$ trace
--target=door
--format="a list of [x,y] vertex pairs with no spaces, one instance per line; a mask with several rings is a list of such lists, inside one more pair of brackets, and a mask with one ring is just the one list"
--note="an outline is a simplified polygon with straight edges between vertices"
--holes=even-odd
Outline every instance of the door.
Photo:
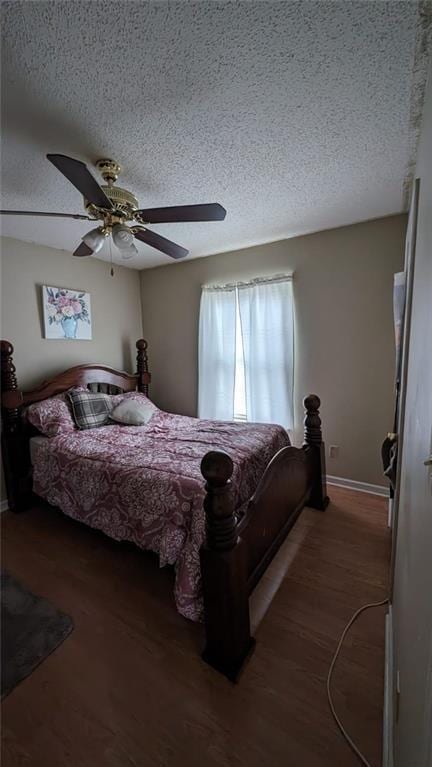
[[414,260],[412,267],[412,298],[407,317],[407,341],[405,353],[406,372],[401,398],[403,406],[401,435],[399,484],[396,495],[397,512],[392,601],[393,615],[394,666],[400,692],[395,710],[394,733],[394,767],[431,767],[432,747],[432,468],[430,459],[432,451],[432,91],[429,82],[429,95],[425,108],[418,166],[420,178]]

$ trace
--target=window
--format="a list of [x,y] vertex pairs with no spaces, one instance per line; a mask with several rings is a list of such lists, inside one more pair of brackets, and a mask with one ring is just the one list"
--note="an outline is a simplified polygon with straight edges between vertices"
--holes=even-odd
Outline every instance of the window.
[[203,288],[200,312],[199,343],[199,417],[223,420],[241,420],[279,423],[288,428],[293,427],[293,310],[291,277],[258,279],[248,283]]

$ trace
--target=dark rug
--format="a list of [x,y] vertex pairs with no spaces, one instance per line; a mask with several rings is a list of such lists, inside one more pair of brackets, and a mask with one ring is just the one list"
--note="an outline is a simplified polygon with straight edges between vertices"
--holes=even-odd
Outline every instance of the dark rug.
[[58,610],[48,601],[31,593],[9,574],[2,570],[1,575],[1,694],[2,698],[12,691],[14,687],[26,677],[66,639],[73,629],[73,623],[71,618]]

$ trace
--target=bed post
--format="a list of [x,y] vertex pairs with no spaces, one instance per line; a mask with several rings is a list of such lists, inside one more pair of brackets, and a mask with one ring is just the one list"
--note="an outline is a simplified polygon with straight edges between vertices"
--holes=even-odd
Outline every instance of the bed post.
[[311,394],[306,397],[303,402],[306,412],[304,422],[304,443],[303,447],[310,458],[311,474],[311,490],[308,505],[313,508],[324,511],[329,503],[329,499],[327,495],[326,482],[325,447],[322,437],[321,420],[319,413],[319,409],[321,402],[317,395]]
[[147,341],[143,339],[139,339],[136,343],[137,353],[136,366],[137,364],[138,386],[138,390],[147,396],[149,392],[149,385],[151,378],[148,369],[148,360],[147,349],[148,345]]
[[18,406],[21,400],[21,393],[18,388],[15,366],[13,362],[13,345],[5,340],[1,340],[0,346],[1,356],[1,404],[2,426],[1,440],[4,474],[9,507],[12,511],[19,511],[24,508],[31,492],[31,480],[29,480],[28,466],[21,436],[21,425]]
[[202,656],[205,661],[228,677],[231,681],[235,681],[242,665],[246,658],[253,649],[255,643],[250,634],[249,606],[248,599],[246,550],[242,541],[237,534],[237,525],[234,513],[230,479],[233,471],[233,462],[227,453],[216,451],[206,453],[201,463],[201,471],[206,481],[206,496],[204,502],[206,526],[206,542],[201,551],[201,566],[204,602],[204,615],[206,635],[206,645]]
[[18,388],[16,370],[12,357],[14,349],[11,343],[1,339],[1,379],[2,401],[2,421],[3,433],[10,434],[16,431],[18,427],[18,409],[15,407],[10,407],[6,404],[10,398],[10,393],[18,393]]

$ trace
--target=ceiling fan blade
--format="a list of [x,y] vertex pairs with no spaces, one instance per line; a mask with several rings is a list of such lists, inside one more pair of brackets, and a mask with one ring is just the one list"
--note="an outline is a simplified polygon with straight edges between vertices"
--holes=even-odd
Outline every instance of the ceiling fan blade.
[[205,204],[174,206],[137,210],[135,214],[136,218],[146,223],[192,222],[207,221],[215,221],[224,220],[226,215],[226,211],[223,206],[217,203]]
[[73,253],[73,256],[78,257],[84,257],[89,256],[93,254],[93,250],[87,246],[84,242],[82,242]]
[[188,250],[154,232],[147,229],[135,229],[133,232],[135,237],[141,241],[162,252],[170,256],[175,259],[180,259],[186,256],[189,252]]
[[77,219],[84,220],[94,220],[89,217],[85,215],[77,214],[59,213],[47,212],[25,211],[9,211],[1,210],[0,213],[2,215],[9,215],[32,216],[57,217]]
[[59,154],[47,154],[47,158],[75,187],[88,201],[99,207],[107,209],[112,209],[112,204],[90,172],[84,163],[75,159]]

